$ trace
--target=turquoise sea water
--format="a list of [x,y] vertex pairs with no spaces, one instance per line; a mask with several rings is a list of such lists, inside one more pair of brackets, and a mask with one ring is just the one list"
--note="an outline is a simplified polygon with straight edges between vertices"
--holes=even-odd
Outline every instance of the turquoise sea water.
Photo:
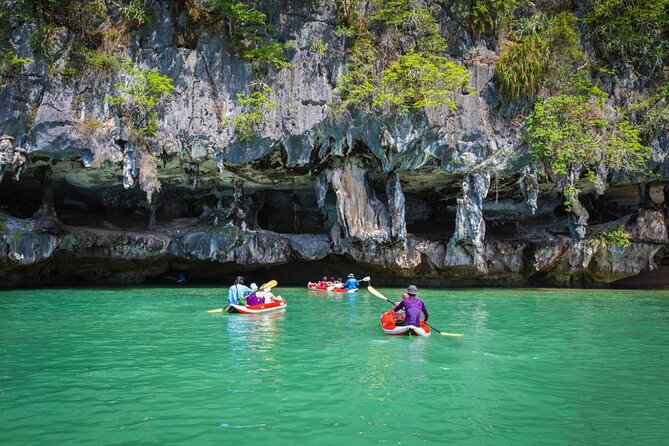
[[[388,304],[364,291],[353,297],[279,287],[276,291],[289,301],[286,312],[257,315],[208,314],[206,310],[222,306],[225,290],[212,288],[145,288],[0,291],[0,445],[94,444],[98,445],[143,444],[334,444],[583,445],[665,445],[669,436],[669,291],[642,291],[510,289],[426,290],[420,294],[429,308],[431,325],[445,331],[464,333],[462,339],[434,335],[429,338],[383,336],[378,319]],[[389,297],[398,298],[401,290],[379,289]]]

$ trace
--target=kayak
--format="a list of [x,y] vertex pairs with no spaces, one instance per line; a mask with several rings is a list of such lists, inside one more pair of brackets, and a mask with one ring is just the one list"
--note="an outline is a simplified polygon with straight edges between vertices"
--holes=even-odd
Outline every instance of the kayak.
[[324,291],[340,293],[354,293],[358,292],[358,288],[352,289],[347,289],[330,286],[325,286],[319,285],[315,283],[309,282],[307,286],[308,290],[320,291]]
[[228,313],[255,314],[264,313],[274,311],[284,310],[288,304],[279,296],[277,296],[277,299],[270,303],[250,306],[234,304],[230,304],[225,311]]
[[384,333],[388,335],[407,335],[414,334],[418,336],[430,336],[431,333],[430,328],[422,319],[419,327],[412,325],[396,325],[397,317],[396,313],[392,309],[382,314],[380,320]]

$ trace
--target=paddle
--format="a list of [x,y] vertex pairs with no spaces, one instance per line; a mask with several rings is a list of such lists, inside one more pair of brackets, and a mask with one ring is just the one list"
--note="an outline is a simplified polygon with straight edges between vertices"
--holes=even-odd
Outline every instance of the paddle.
[[272,288],[276,287],[278,284],[279,283],[275,280],[271,280],[266,283],[262,285],[259,289],[268,291]]
[[217,308],[219,309],[214,309],[206,311],[209,313],[220,313],[224,311],[226,309],[224,308]]
[[[370,285],[368,287],[368,291],[375,296],[386,301],[390,303],[394,306],[394,303],[391,301],[381,293],[375,289]],[[441,331],[424,321],[423,322],[429,327],[434,330],[438,333],[443,336],[449,336],[460,337],[464,334],[452,333],[448,333]]]
[[[271,280],[266,283],[265,283],[258,289],[268,291],[277,286],[278,282],[275,280]],[[222,313],[227,307],[223,308],[221,308],[209,310],[206,312],[213,314],[218,313]]]

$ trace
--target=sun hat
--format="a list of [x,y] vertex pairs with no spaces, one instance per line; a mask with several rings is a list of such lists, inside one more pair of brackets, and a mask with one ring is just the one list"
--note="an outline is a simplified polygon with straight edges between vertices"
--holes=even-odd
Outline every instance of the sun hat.
[[409,285],[406,291],[407,294],[412,295],[416,295],[418,294],[418,290],[416,286],[414,285]]
[[355,277],[353,273],[351,273],[347,276],[350,278],[351,278]]

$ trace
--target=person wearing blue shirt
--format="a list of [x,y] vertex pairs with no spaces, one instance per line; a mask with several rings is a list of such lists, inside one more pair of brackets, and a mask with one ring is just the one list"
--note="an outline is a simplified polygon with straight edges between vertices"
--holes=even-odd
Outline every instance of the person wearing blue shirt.
[[238,276],[235,281],[235,283],[230,288],[228,292],[227,299],[230,304],[237,304],[247,295],[254,292],[248,287],[244,285],[244,279],[242,276]]
[[353,289],[357,289],[359,285],[359,283],[355,278],[354,274],[350,273],[352,274],[349,274],[347,279],[345,283],[343,284],[342,288],[345,289],[349,290]]

